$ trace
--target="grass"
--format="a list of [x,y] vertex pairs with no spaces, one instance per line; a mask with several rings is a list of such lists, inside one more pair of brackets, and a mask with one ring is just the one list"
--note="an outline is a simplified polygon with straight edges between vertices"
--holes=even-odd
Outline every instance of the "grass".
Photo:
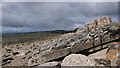
[[11,34],[3,34],[2,37],[2,43],[3,45],[7,45],[19,43],[31,42],[37,40],[44,40],[50,37],[52,37],[66,33],[67,32],[59,31],[48,31],[44,32],[37,32],[25,33]]

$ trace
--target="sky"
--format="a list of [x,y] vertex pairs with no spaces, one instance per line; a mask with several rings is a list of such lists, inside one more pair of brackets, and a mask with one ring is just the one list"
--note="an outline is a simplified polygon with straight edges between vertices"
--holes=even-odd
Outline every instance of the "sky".
[[107,16],[111,17],[114,22],[118,21],[118,2],[3,2],[2,5],[2,29],[3,33],[8,33],[23,32],[40,31],[57,30],[72,30],[78,27],[82,27],[85,25],[83,24],[89,23],[93,20],[99,18],[103,16]]

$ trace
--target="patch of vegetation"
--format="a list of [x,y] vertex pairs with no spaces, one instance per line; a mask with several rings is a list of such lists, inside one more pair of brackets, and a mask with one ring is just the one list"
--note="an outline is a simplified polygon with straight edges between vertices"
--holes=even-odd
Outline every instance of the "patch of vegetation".
[[51,37],[63,34],[70,32],[71,31],[60,30],[57,30],[53,31],[48,31],[36,32],[22,33],[8,34],[3,34],[2,37],[2,43],[3,45],[7,45],[19,43],[31,42],[36,40],[40,40],[38,41],[43,40],[44,40]]

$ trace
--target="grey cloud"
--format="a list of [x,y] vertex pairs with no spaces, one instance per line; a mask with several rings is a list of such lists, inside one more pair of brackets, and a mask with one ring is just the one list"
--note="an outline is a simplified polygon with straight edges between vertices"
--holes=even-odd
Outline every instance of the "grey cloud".
[[118,6],[117,2],[98,2],[100,3],[94,2],[62,2],[20,2],[5,2],[4,1],[2,10],[3,12],[3,27],[30,27],[35,28],[41,30],[46,30],[63,29],[72,29],[76,27],[76,25],[78,25],[77,27],[85,24],[86,23],[87,23],[93,19],[94,19],[98,17],[105,16],[109,16],[113,18],[115,20],[117,20],[118,10]]

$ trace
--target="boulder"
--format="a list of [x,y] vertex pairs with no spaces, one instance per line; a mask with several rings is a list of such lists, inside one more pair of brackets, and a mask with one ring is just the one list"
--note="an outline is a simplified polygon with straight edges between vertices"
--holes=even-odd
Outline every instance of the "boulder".
[[120,63],[119,59],[120,60],[119,56],[120,44],[119,42],[112,42],[106,54],[106,59],[111,60],[111,65],[113,66],[117,66],[115,65],[120,64]]
[[94,60],[95,59],[106,59],[106,53],[108,49],[109,48],[105,49],[95,53],[89,55],[88,57]]
[[91,30],[92,28],[91,24],[85,24],[84,29],[87,30]]
[[87,56],[80,54],[71,54],[66,57],[64,59],[61,64],[61,66],[94,66],[96,64],[94,62],[90,60]]
[[74,31],[74,32],[79,33],[80,33],[84,30],[81,28],[76,28]]
[[111,23],[112,21],[112,19],[108,17],[106,17],[107,23]]
[[107,59],[106,58],[106,53],[108,49],[109,48],[102,50],[95,53],[91,54],[88,56],[91,60],[95,62],[95,66],[110,66],[111,61]]

